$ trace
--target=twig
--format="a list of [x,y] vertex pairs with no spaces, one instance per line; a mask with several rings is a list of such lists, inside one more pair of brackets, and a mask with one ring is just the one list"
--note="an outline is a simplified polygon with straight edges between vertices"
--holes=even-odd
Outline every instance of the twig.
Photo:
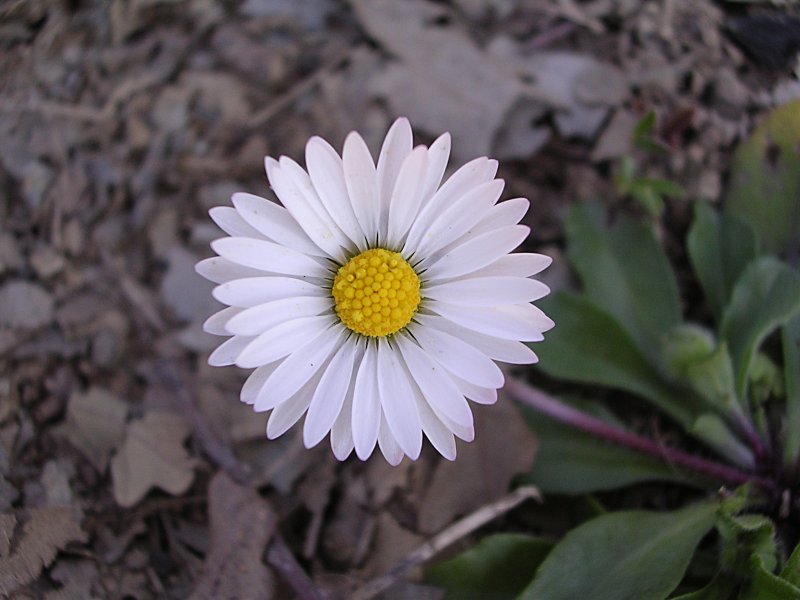
[[532,499],[541,500],[540,492],[533,486],[523,486],[515,490],[503,498],[484,506],[451,525],[413,551],[397,563],[387,573],[368,582],[353,594],[352,600],[370,600],[396,583],[411,569],[425,562],[448,546],[489,522],[514,508],[525,500]]
[[512,378],[507,378],[504,389],[519,402],[537,410],[560,422],[608,441],[657,458],[671,465],[689,470],[721,482],[738,485],[753,482],[769,490],[775,490],[775,484],[769,479],[693,455],[674,448],[666,447],[652,440],[639,436],[595,418],[561,402],[539,390]]
[[281,111],[290,105],[304,94],[310,91],[332,70],[350,55],[353,49],[349,46],[335,53],[332,58],[326,61],[315,71],[295,84],[282,94],[277,97],[261,110],[253,115],[248,121],[247,128],[256,128],[263,125]]
[[319,590],[298,563],[280,535],[276,534],[271,542],[267,555],[267,562],[278,571],[286,583],[290,585],[300,600],[328,600],[328,595]]

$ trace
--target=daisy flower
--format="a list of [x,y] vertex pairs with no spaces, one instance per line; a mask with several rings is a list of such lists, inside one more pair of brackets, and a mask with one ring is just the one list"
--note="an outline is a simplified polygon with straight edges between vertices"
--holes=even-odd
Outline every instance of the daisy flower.
[[209,333],[231,337],[210,354],[210,365],[256,368],[244,384],[240,398],[258,411],[271,411],[266,432],[270,440],[282,435],[304,415],[303,437],[306,447],[315,446],[329,434],[334,455],[342,461],[354,450],[365,461],[377,445],[390,464],[419,457],[424,434],[447,460],[456,458],[456,437],[469,442],[475,437],[470,402],[493,404],[505,377],[495,361],[516,364],[536,363],[537,357],[524,342],[540,341],[553,322],[531,302],[550,293],[546,285],[530,278],[551,264],[548,256],[526,253],[509,254],[526,238],[529,228],[518,224],[529,207],[528,199],[518,198],[498,203],[505,183],[495,177],[498,163],[483,156],[465,164],[442,184],[450,149],[450,135],[444,134],[429,147],[413,147],[410,123],[402,117],[390,127],[376,165],[363,139],[355,131],[347,136],[341,157],[324,139],[312,137],[306,147],[306,170],[289,157],[265,158],[267,178],[280,204],[244,192],[232,195],[233,207],[214,207],[209,215],[228,236],[210,244],[218,256],[199,262],[196,271],[217,284],[212,295],[227,307],[209,318],[203,327]]

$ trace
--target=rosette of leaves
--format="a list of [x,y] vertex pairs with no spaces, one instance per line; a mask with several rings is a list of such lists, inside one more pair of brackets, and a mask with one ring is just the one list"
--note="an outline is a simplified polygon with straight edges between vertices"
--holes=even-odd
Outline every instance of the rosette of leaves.
[[[717,500],[696,503],[668,512],[630,511],[598,512],[557,540],[519,534],[490,535],[466,553],[428,569],[428,580],[447,589],[447,598],[568,599],[572,598],[713,600],[800,599],[800,468],[800,273],[797,266],[800,186],[792,185],[797,172],[784,174],[779,187],[770,183],[768,170],[784,169],[797,158],[799,131],[791,147],[782,133],[778,158],[769,133],[778,126],[770,119],[739,151],[732,180],[750,182],[750,209],[737,190],[726,214],[698,201],[686,242],[686,254],[695,282],[681,286],[653,226],[622,215],[612,222],[599,203],[574,206],[566,220],[567,255],[581,283],[580,293],[561,291],[541,305],[557,324],[546,344],[538,345],[539,369],[551,378],[572,385],[577,397],[555,399],[537,391],[530,395],[528,420],[541,439],[537,459],[526,479],[547,494],[591,494],[652,481],[688,485],[686,497],[717,495]],[[622,418],[634,402],[662,414],[664,429],[684,432],[664,442],[652,424],[643,428],[651,434],[645,437]],[[770,214],[755,192],[758,185],[766,186],[766,194],[790,193],[770,205],[784,216]],[[692,306],[691,319],[684,316],[684,306]],[[675,438],[686,441],[686,448],[676,447]]]

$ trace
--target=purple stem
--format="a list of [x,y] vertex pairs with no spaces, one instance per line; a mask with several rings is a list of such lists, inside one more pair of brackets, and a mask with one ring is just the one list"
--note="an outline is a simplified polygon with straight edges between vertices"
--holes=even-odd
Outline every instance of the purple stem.
[[769,479],[683,452],[677,449],[664,446],[654,441],[629,432],[586,414],[561,402],[539,390],[512,378],[507,378],[504,389],[520,402],[578,430],[588,433],[608,441],[657,458],[671,465],[687,469],[719,481],[738,485],[752,481],[768,489],[774,489],[774,483]]

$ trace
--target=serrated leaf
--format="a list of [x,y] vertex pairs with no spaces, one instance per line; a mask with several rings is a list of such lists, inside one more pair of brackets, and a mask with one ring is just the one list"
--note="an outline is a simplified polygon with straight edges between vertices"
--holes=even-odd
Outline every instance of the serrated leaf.
[[519,598],[522,600],[574,600],[580,598],[600,598],[610,600],[665,598],[680,582],[697,545],[712,527],[718,503],[697,504],[672,513],[658,513],[643,511],[618,512],[596,518],[571,531],[551,552],[538,571],[535,579]]
[[748,585],[740,595],[738,600],[800,600],[800,588],[786,580],[773,574],[764,564],[760,556],[753,555],[750,562],[750,569],[751,577]]
[[764,257],[750,263],[735,285],[730,302],[724,311],[721,327],[721,334],[728,342],[735,369],[737,395],[740,399],[745,397],[748,375],[754,355],[765,338],[774,330],[784,324],[800,311],[800,274],[773,257]]
[[446,592],[443,600],[480,600],[490,598],[497,600],[513,600],[530,582],[536,569],[553,547],[554,542],[522,534],[495,534],[484,538],[473,548],[450,560],[434,565],[426,570],[425,579],[427,583],[443,588]]
[[731,180],[725,203],[726,211],[751,224],[759,233],[765,249],[770,252],[781,252],[787,248],[793,236],[795,245],[800,231],[800,210],[797,205],[800,194],[800,101],[796,100],[774,109],[750,137],[740,145],[734,154],[731,171]]
[[666,256],[650,227],[624,217],[611,228],[604,225],[605,213],[598,204],[587,204],[574,207],[565,222],[568,244],[567,253],[574,267],[580,275],[587,297],[598,306],[614,316],[632,338],[643,355],[655,360],[661,336],[681,321],[680,299],[674,275]]
[[[604,441],[553,420],[535,411],[525,410],[524,415],[539,439],[539,449],[530,473],[521,479],[536,486],[545,494],[579,494],[610,490],[645,481],[674,481],[690,484],[698,484],[686,474],[656,459]],[[597,403],[571,403],[585,412],[619,427],[624,427],[609,411]]]
[[566,292],[558,292],[541,302],[540,306],[558,325],[549,335],[545,342],[537,344],[536,350],[540,358],[539,367],[546,373],[554,377],[589,384],[598,384],[626,391],[643,397],[687,428],[694,422],[694,416],[689,408],[685,395],[677,395],[642,354],[631,338],[614,317],[586,299]]
[[720,560],[723,571],[736,574],[747,570],[747,566],[751,560],[752,556],[758,556],[763,564],[770,570],[774,569],[777,563],[777,557],[774,537],[775,533],[774,525],[766,516],[755,514],[748,514],[737,516],[729,514],[724,510],[719,510],[716,526],[720,534],[721,540]]
[[702,287],[708,303],[717,321],[721,320],[723,309],[727,304],[735,284],[749,262],[757,256],[757,237],[752,228],[732,215],[720,214],[704,202],[697,202],[695,206],[695,216],[687,238],[687,247],[692,267]]

